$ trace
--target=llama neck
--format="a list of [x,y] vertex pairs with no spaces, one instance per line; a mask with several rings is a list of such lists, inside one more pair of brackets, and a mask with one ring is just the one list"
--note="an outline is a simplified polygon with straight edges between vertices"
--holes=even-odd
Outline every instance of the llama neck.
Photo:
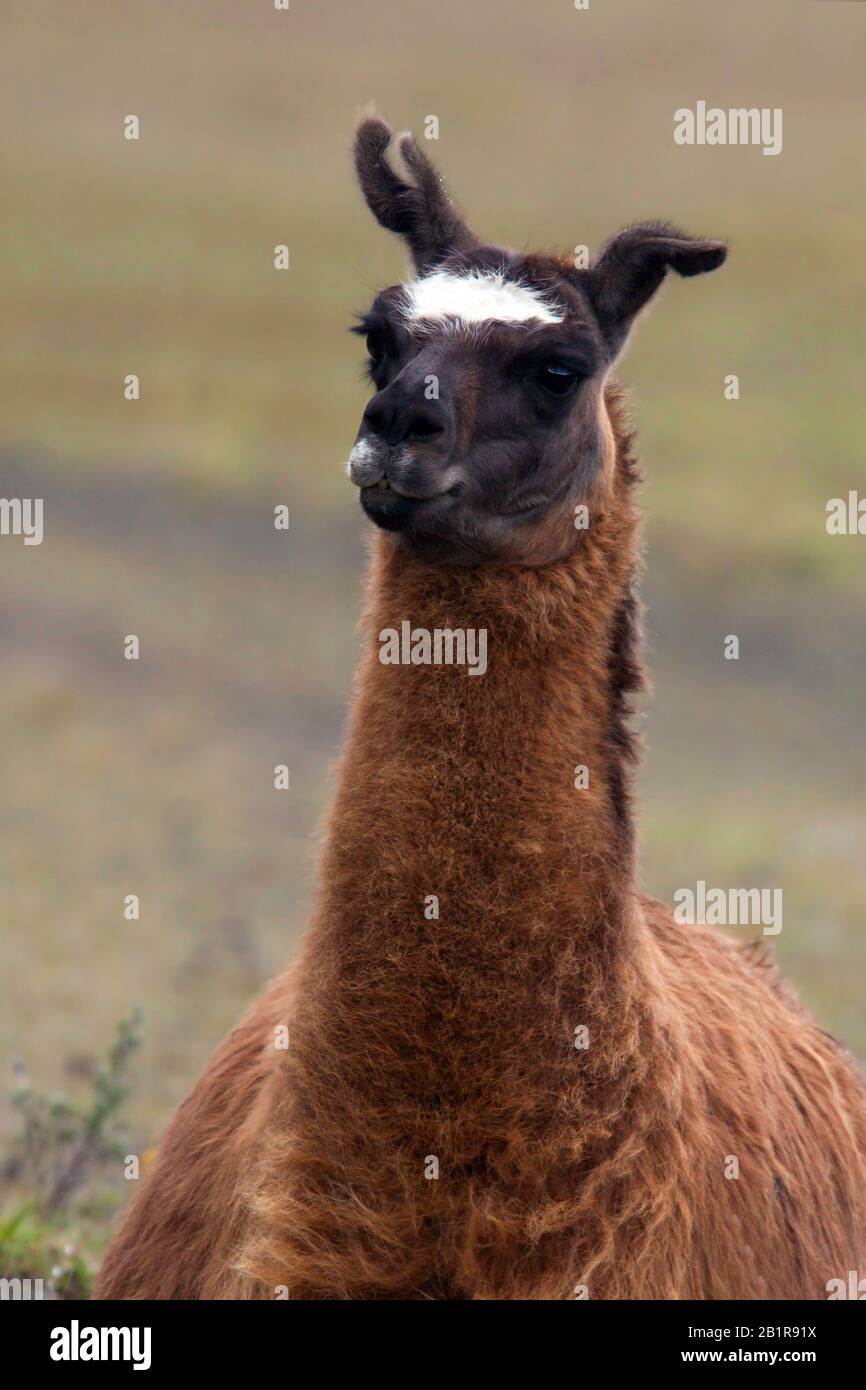
[[[326,850],[321,922],[346,925],[384,943],[413,919],[428,926],[431,912],[455,934],[509,931],[520,921],[528,935],[598,938],[603,955],[626,942],[623,925],[634,899],[634,849],[628,785],[632,745],[625,723],[627,690],[640,683],[635,658],[635,519],[628,497],[628,468],[618,467],[613,496],[572,557],[541,569],[437,568],[418,562],[388,536],[375,537],[365,628],[366,645]],[[425,635],[434,649],[436,631],[463,632],[479,666],[424,663]],[[481,672],[482,635],[486,633],[486,671]]]

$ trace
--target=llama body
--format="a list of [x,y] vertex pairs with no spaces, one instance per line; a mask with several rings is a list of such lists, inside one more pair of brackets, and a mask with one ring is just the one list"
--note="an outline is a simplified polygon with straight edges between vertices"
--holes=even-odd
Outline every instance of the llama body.
[[[573,491],[537,512],[514,502],[515,529],[474,499],[446,526],[430,479],[444,479],[464,508],[461,471],[427,442],[452,435],[463,452],[467,425],[416,404],[416,424],[396,441],[420,440],[409,497],[423,499],[406,530],[402,491],[392,500],[375,477],[376,439],[391,427],[376,414],[352,455],[367,510],[384,529],[373,545],[362,664],[321,869],[313,920],[293,974],[277,981],[222,1047],[175,1118],[105,1260],[98,1297],[569,1299],[585,1290],[591,1298],[817,1298],[866,1257],[866,1103],[852,1062],[799,1008],[768,967],[715,931],[677,925],[668,909],[639,895],[635,885],[627,695],[640,684],[634,588],[638,549],[633,467],[620,397],[601,370],[566,423],[581,459]],[[458,665],[387,666],[379,660],[379,633],[408,622],[421,629],[485,629],[488,669],[480,679]],[[471,243],[416,153],[409,161],[432,212],[420,226],[403,217],[400,229],[424,268],[431,229],[466,258]],[[386,226],[399,219],[384,202],[383,127],[362,126],[358,163],[369,202]],[[476,289],[455,302],[452,284],[413,297],[429,327],[438,305],[470,333]],[[596,286],[599,318],[615,345],[619,334],[610,270],[631,252],[621,245]],[[496,309],[515,334],[532,306],[513,293]],[[544,332],[558,332],[557,296],[544,293]],[[587,504],[592,525],[575,530],[574,497]],[[707,244],[680,242],[673,255],[707,255]],[[274,1046],[279,1025],[289,1025],[289,1049]]]

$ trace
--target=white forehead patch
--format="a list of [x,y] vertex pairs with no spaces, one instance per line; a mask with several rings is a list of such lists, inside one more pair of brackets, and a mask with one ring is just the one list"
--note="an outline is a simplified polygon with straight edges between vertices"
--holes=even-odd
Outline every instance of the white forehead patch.
[[549,324],[562,322],[565,313],[555,305],[548,303],[538,291],[508,279],[500,272],[473,271],[465,275],[439,270],[403,285],[404,299],[404,315],[408,321],[456,319],[465,324],[475,324],[491,320],[509,323],[518,323],[533,320]]

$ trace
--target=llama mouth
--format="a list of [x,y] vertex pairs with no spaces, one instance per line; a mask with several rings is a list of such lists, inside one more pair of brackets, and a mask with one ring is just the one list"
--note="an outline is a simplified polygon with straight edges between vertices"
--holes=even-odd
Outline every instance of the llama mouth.
[[420,494],[413,494],[404,491],[393,483],[387,477],[383,477],[374,483],[361,486],[362,495],[368,493],[374,496],[391,493],[397,497],[414,502],[434,501],[438,498],[447,495],[456,495],[460,485],[430,493]]
[[394,531],[402,530],[446,499],[450,499],[451,489],[428,496],[418,497],[399,492],[384,479],[377,483],[360,489],[361,506],[366,515],[381,528]]

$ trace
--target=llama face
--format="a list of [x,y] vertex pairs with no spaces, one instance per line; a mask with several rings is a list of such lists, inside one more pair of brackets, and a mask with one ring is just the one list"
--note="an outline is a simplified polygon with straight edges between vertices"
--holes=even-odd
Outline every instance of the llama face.
[[379,294],[355,330],[366,338],[373,392],[347,465],[366,514],[420,557],[438,563],[549,563],[578,546],[582,532],[574,526],[575,507],[608,483],[613,462],[612,432],[604,401],[604,382],[636,315],[671,267],[685,276],[712,269],[725,258],[723,245],[688,238],[662,223],[629,228],[606,245],[590,270],[578,270],[556,257],[517,254],[478,243],[457,212],[434,169],[407,135],[399,145],[413,182],[401,180],[385,157],[392,134],[382,121],[368,120],[357,131],[356,161],[363,192],[378,221],[408,241],[416,274]]
[[365,512],[378,526],[397,533],[405,545],[426,559],[453,563],[519,559],[537,542],[539,528],[572,508],[603,469],[608,434],[600,414],[601,388],[610,358],[595,319],[553,262],[513,257],[494,249],[444,263],[433,272],[382,292],[357,328],[366,338],[374,393],[365,410],[348,466]]

